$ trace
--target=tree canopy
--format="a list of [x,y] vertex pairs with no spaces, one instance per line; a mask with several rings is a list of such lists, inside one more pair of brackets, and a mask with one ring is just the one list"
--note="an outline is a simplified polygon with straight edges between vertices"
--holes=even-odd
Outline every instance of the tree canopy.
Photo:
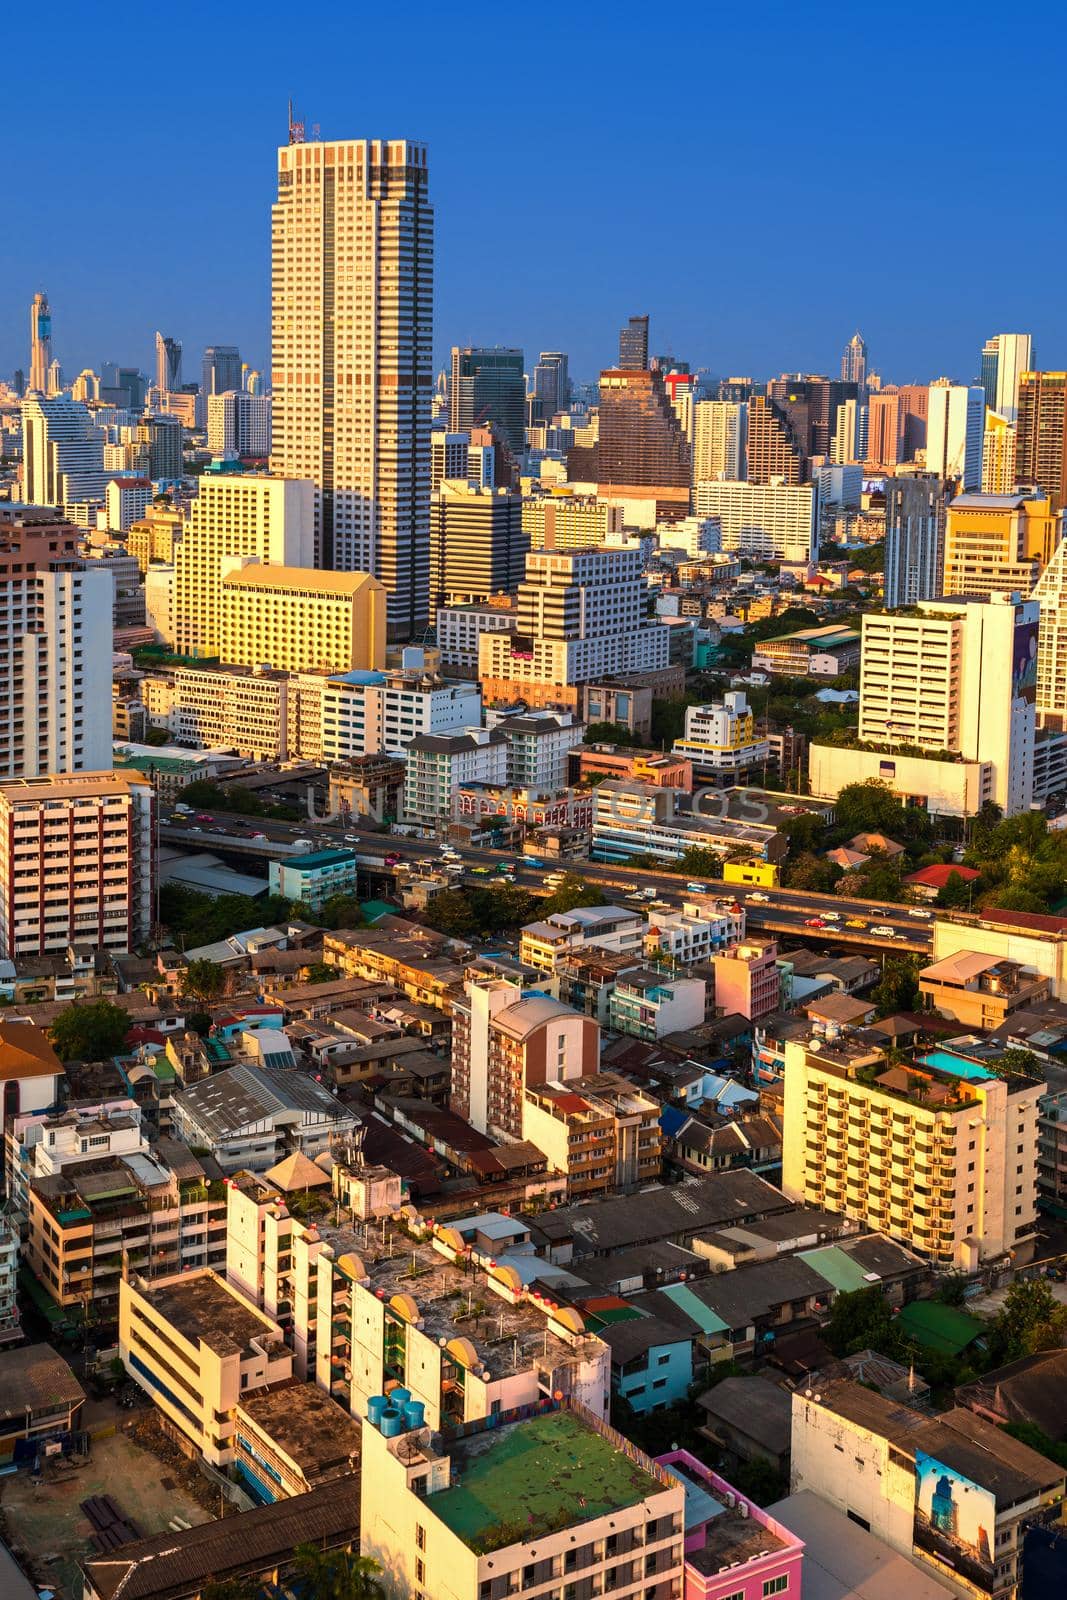
[[225,991],[227,979],[225,969],[217,963],[207,958],[198,958],[189,962],[182,975],[181,985],[183,997],[192,998],[206,1004],[218,999]]
[[54,1049],[62,1062],[105,1060],[122,1052],[131,1025],[129,1013],[104,997],[91,1001],[74,1002],[64,1009],[50,1026],[49,1033]]

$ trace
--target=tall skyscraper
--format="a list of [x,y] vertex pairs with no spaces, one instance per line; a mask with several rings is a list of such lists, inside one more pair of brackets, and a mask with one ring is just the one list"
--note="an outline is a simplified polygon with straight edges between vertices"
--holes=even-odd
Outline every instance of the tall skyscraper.
[[229,345],[205,347],[202,360],[202,391],[205,401],[212,393],[220,393],[241,388],[241,360],[238,347]]
[[531,544],[524,527],[522,495],[505,488],[480,487],[464,481],[444,480],[431,505],[431,609],[434,616],[441,606],[463,604],[517,591],[525,571],[525,558]]
[[182,349],[181,342],[157,331],[155,337],[155,383],[157,390],[163,393],[179,392],[181,385]]
[[1061,732],[1067,731],[1067,539],[1062,539],[1033,592],[1040,609],[1037,663],[1036,714],[1040,725]]
[[86,406],[63,396],[48,399],[31,393],[22,403],[23,439],[23,499],[27,504],[54,507],[89,501],[103,503],[107,477],[104,467],[104,432],[95,426],[93,416]]
[[428,621],[433,221],[425,146],[402,140],[352,140],[288,144],[278,151],[278,197],[272,212],[272,469],[286,476],[310,478],[316,486],[316,530],[319,565],[374,574],[387,588],[390,638],[399,640],[417,635]]
[[215,454],[233,452],[240,456],[269,457],[271,444],[271,396],[241,390],[212,395],[207,400],[207,446]]
[[1023,333],[1000,333],[987,340],[981,355],[981,382],[985,395],[985,403],[1012,424],[1016,423],[1019,391],[1022,374],[1034,369],[1032,335]]
[[904,443],[904,410],[903,399],[899,391],[893,388],[888,388],[869,397],[866,460],[873,466],[880,468],[895,467],[902,458]]
[[885,606],[890,609],[937,597],[943,593],[945,506],[945,484],[936,475],[914,475],[888,478],[886,485],[884,583]]
[[1067,504],[1067,427],[1064,422],[1067,405],[1067,371],[1030,371],[1022,375],[1019,391],[1016,443],[1016,482],[1021,485],[1034,486],[1051,496],[1056,510]]
[[843,401],[857,398],[858,390],[854,383],[829,379],[821,375],[787,374],[767,384],[767,396],[776,404],[787,419],[805,456],[829,456],[835,432],[837,412]]
[[[845,400],[838,408],[830,454],[832,462],[836,464],[845,464],[857,462],[861,459],[861,447],[860,408],[856,400]],[[862,410],[866,414],[866,406]]]
[[619,370],[644,370],[648,364],[649,315],[630,316],[626,326],[620,330],[618,366]]
[[450,389],[450,431],[456,433],[490,425],[505,441],[517,461],[522,458],[525,441],[525,384],[523,351],[508,347],[453,347]]
[[745,477],[747,421],[747,404],[723,401],[699,401],[694,405],[693,484],[720,479],[737,481]]
[[984,494],[1011,494],[1016,482],[1016,430],[1004,416],[986,407],[983,445],[982,490]]
[[562,352],[541,352],[533,376],[533,396],[538,405],[540,417],[547,421],[557,412],[566,408],[569,402],[570,389],[568,356]]
[[43,774],[101,770],[112,765],[111,705],[99,691],[109,682],[112,668],[114,579],[103,563],[86,563],[78,557],[78,531],[44,508],[0,506],[0,688],[0,777],[4,779],[33,779]]
[[856,384],[861,396],[866,387],[868,355],[867,346],[861,334],[858,330],[848,342],[843,353],[841,363],[841,379],[846,382],[852,382]]
[[662,373],[657,369],[606,370],[600,374],[599,435],[595,446],[574,446],[568,453],[568,474],[572,482],[596,482],[603,498],[656,502],[657,521],[678,518],[688,515],[691,484],[691,454],[688,440],[670,401]]
[[43,395],[47,394],[48,372],[52,361],[51,346],[51,315],[47,296],[41,291],[33,296],[30,312],[30,369],[29,390]]
[[958,479],[962,490],[980,490],[981,480],[985,409],[984,389],[977,385],[957,385],[941,380],[929,386],[926,453],[925,462],[928,471],[940,477]]
[[753,396],[748,405],[747,454],[748,481],[757,484],[770,484],[772,479],[779,478],[787,485],[799,485],[807,479],[807,463],[803,448],[784,409],[777,402],[762,396]]

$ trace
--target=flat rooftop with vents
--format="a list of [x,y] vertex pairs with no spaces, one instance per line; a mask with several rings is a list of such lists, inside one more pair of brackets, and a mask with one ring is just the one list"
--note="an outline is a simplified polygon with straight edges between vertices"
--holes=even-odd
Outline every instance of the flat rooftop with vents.
[[560,1410],[482,1433],[456,1446],[452,1454],[453,1474],[462,1481],[429,1497],[427,1505],[468,1547],[484,1553],[629,1508],[673,1485],[665,1472],[660,1477],[651,1462],[643,1466],[574,1412]]
[[277,1341],[277,1330],[268,1318],[258,1313],[239,1297],[212,1271],[188,1274],[167,1284],[146,1284],[138,1290],[154,1309],[180,1334],[192,1344],[202,1343],[217,1354],[230,1356],[236,1351],[246,1351],[255,1339],[265,1346]]

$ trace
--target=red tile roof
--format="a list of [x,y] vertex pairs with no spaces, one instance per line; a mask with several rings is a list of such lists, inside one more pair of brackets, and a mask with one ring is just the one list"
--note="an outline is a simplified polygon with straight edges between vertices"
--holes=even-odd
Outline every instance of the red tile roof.
[[939,889],[945,887],[953,874],[957,875],[965,882],[973,881],[980,876],[980,871],[965,866],[953,864],[937,864],[920,869],[904,878],[905,883],[931,887]]
[[983,920],[995,922],[1022,930],[1031,930],[1035,932],[1062,933],[1067,932],[1067,918],[1056,916],[1017,911],[1002,910],[997,908],[983,908],[982,915]]

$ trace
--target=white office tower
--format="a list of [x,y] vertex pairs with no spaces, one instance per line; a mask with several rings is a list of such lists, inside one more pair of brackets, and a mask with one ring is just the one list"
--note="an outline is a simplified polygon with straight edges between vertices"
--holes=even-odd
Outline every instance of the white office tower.
[[697,483],[694,490],[694,511],[698,517],[718,517],[722,530],[722,549],[751,555],[763,560],[810,561],[814,557],[818,501],[817,487],[811,485],[789,486],[774,478],[768,485],[758,485],[745,482],[711,481]]
[[646,621],[646,590],[639,549],[530,552],[527,556],[525,578],[518,591],[516,634],[483,633],[479,640],[479,679],[545,682],[563,686],[597,680],[601,675],[657,670],[668,666],[669,646],[667,627]]
[[314,486],[309,480],[285,479],[243,473],[202,474],[198,495],[192,503],[183,536],[175,550],[174,622],[177,653],[205,657],[217,656],[220,643],[220,593],[223,557],[249,557],[268,564],[307,568],[314,564]]
[[856,463],[862,460],[860,437],[860,406],[858,400],[849,398],[839,403],[836,415],[834,436],[831,442],[831,461],[836,464]]
[[104,432],[95,426],[93,415],[86,406],[63,396],[49,399],[34,395],[24,399],[22,406],[23,442],[23,500],[28,504],[55,507],[65,507],[93,502],[103,505],[108,476],[104,467]]
[[1062,538],[1033,592],[1040,609],[1037,658],[1036,711],[1041,725],[1067,733],[1067,538]]
[[[661,550],[682,550],[690,560],[699,561],[703,556],[720,552],[722,548],[722,530],[717,518],[710,516],[704,517],[690,516],[674,522],[659,524],[656,529],[656,539]],[[611,543],[624,543],[626,537],[624,532],[620,537],[607,541]]]
[[0,779],[36,778],[40,774],[98,770],[112,765],[111,699],[106,690],[112,674],[114,578],[103,563],[86,564],[78,558],[77,530],[44,511],[24,506],[2,506],[0,518]]
[[155,337],[155,386],[161,395],[176,393],[181,389],[182,343],[157,331]]
[[985,393],[981,386],[952,385],[943,379],[929,386],[925,464],[928,472],[943,478],[958,479],[963,490],[980,490],[982,477],[982,455],[985,418]]
[[1033,370],[1033,349],[1032,336],[1028,334],[1001,333],[996,336],[996,396],[994,409],[1012,425],[1017,423],[1020,382],[1022,373]]
[[316,487],[316,539],[320,566],[371,573],[387,586],[390,637],[403,640],[421,632],[428,620],[433,216],[429,202],[426,148],[408,141],[351,140],[289,144],[278,151],[278,199],[273,208],[272,293],[273,470],[286,477],[310,479]]
[[271,396],[238,390],[209,396],[207,400],[207,445],[214,455],[234,454],[241,456],[268,457],[271,446]]
[[[894,748],[918,747],[936,756],[945,751],[986,767],[980,800],[992,800],[1009,816],[1029,808],[1032,797],[1039,610],[1037,602],[1021,600],[1017,594],[1002,593],[979,599],[961,598],[922,600],[911,613],[870,613],[863,615],[858,741],[889,753],[890,760],[872,755],[873,769],[891,765]],[[888,780],[898,793],[908,790],[890,775]]]
[[945,495],[943,482],[932,474],[887,479],[886,487],[884,578],[884,598],[887,609],[906,606],[941,595],[944,582]]
[[693,407],[693,484],[717,479],[740,480],[746,475],[745,447],[747,424],[747,406],[744,402],[698,401]]

